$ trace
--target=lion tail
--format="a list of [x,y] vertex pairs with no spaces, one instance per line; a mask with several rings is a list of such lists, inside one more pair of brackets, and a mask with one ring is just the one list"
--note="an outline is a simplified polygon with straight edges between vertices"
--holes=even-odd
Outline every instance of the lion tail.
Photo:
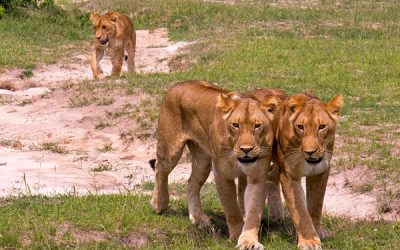
[[150,166],[153,170],[154,172],[155,168],[156,159],[152,159],[150,160],[149,161]]

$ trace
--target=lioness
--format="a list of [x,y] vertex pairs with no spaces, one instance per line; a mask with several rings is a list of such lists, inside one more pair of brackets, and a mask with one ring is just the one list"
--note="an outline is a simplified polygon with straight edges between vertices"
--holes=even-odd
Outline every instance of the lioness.
[[[188,199],[189,215],[192,222],[200,228],[210,226],[210,220],[204,212],[200,200],[200,190],[209,175],[212,164],[217,189],[224,211],[228,226],[230,238],[238,238],[238,248],[243,249],[264,249],[258,241],[258,234],[261,218],[266,197],[265,186],[266,176],[271,159],[271,152],[273,140],[272,121],[278,100],[272,96],[261,103],[252,98],[248,98],[237,92],[227,92],[206,81],[190,81],[177,84],[166,93],[159,116],[157,136],[157,159],[155,163],[155,184],[151,204],[156,212],[161,213],[169,204],[168,176],[176,165],[186,144],[192,155],[192,170],[188,185]],[[243,204],[239,205],[234,179],[238,177],[246,180],[247,184],[244,196]]]
[[[325,191],[330,169],[330,161],[332,157],[337,119],[340,114],[343,104],[343,98],[339,95],[335,97],[325,104],[316,97],[309,94],[301,93],[288,97],[277,112],[273,124],[275,132],[274,157],[273,161],[279,166],[279,176],[285,199],[289,209],[298,237],[298,247],[302,249],[321,249],[321,243],[320,238],[325,236],[320,224],[321,213]],[[273,200],[278,203],[273,206],[281,206],[279,188],[273,190],[278,198]],[[306,194],[305,196],[301,183],[301,178],[306,176]],[[283,211],[282,207],[275,211]]]
[[135,68],[134,61],[135,57],[136,35],[135,30],[131,21],[128,17],[117,12],[108,12],[108,13],[101,15],[94,13],[91,14],[91,18],[95,34],[95,43],[91,61],[91,68],[95,79],[104,77],[102,75],[103,72],[98,62],[103,58],[106,48],[111,49],[112,71],[111,76],[120,76],[124,55],[124,51],[126,51],[128,55],[127,62],[129,72],[134,72]]

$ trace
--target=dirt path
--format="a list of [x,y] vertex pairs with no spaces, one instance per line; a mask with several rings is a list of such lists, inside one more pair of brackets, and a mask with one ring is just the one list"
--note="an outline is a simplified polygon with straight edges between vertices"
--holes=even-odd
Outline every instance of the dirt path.
[[[41,65],[32,71],[33,77],[21,80],[22,69],[6,69],[0,76],[0,96],[11,103],[0,106],[0,167],[2,171],[0,178],[0,195],[27,193],[38,194],[50,194],[75,192],[80,193],[95,192],[99,193],[116,192],[131,190],[151,178],[152,172],[147,162],[155,155],[154,141],[149,140],[145,141],[139,140],[134,133],[138,126],[132,119],[125,117],[109,119],[110,114],[121,111],[128,105],[135,107],[148,97],[140,93],[126,96],[122,90],[96,90],[95,96],[113,103],[105,105],[95,104],[79,107],[71,107],[71,100],[79,100],[80,92],[74,89],[59,88],[69,82],[77,82],[93,78],[89,67],[90,57],[90,45],[85,44],[88,53],[74,55],[53,65]],[[166,73],[170,71],[168,64],[172,57],[190,43],[169,41],[167,29],[157,29],[153,31],[143,30],[137,31],[136,69],[138,73],[146,73],[159,72]],[[107,56],[101,63],[106,75],[111,73],[111,62]],[[112,124],[105,124],[103,129],[95,129],[104,120],[111,121]],[[187,173],[186,165],[182,165],[182,174]],[[174,180],[181,181],[181,175],[174,175]],[[127,71],[125,62],[122,71]]]
[[[77,95],[77,90],[68,88],[59,88],[69,81],[81,81],[92,77],[88,64],[90,45],[86,45],[88,54],[78,54],[53,65],[42,65],[33,71],[33,77],[24,80],[19,77],[23,70],[17,69],[4,70],[0,77],[0,111],[0,168],[2,173],[0,177],[0,196],[23,194],[103,193],[133,191],[144,182],[152,180],[153,174],[147,161],[155,156],[155,141],[151,139],[139,139],[136,133],[138,126],[131,118],[125,116],[110,118],[110,114],[123,110],[128,103],[131,108],[140,104],[149,97],[141,93],[127,95],[121,90],[95,90],[95,95],[113,100],[105,106],[95,102],[91,105],[79,107],[71,107],[71,98]],[[376,197],[355,193],[346,187],[346,177],[358,178],[356,174],[340,172],[331,176],[325,200],[324,211],[329,214],[348,216],[352,218],[394,219],[398,215],[391,213],[383,215],[378,213],[378,203]],[[158,29],[151,32],[142,30],[138,32],[138,44],[136,62],[138,73],[161,72],[169,72],[168,61],[189,43],[183,42],[174,43],[168,40],[167,29]],[[171,175],[170,181],[186,181],[190,173],[189,163],[180,163]],[[106,60],[103,65],[107,74],[111,69],[110,62]],[[111,121],[111,124],[102,124],[101,121]]]

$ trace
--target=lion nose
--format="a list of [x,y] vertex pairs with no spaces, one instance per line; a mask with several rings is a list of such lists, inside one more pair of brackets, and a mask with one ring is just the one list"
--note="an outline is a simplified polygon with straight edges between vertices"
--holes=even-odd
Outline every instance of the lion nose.
[[99,41],[101,38],[101,36],[96,36],[96,37]]
[[313,151],[303,151],[310,156],[308,157],[311,157],[317,150],[317,149]]
[[248,146],[244,147],[240,147],[240,150],[247,154],[248,153],[252,150],[253,150],[254,147]]

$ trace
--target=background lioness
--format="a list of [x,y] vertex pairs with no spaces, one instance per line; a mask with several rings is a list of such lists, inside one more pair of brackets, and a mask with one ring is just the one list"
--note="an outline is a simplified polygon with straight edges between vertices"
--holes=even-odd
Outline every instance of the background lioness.
[[106,48],[111,49],[112,71],[111,76],[120,76],[124,55],[124,51],[126,51],[128,55],[127,63],[129,72],[135,72],[135,67],[134,63],[135,57],[136,35],[134,27],[130,19],[121,13],[115,12],[108,12],[108,13],[101,15],[94,13],[91,14],[91,21],[92,19],[95,35],[95,43],[91,61],[91,68],[95,79],[96,78],[101,78],[103,72],[98,62],[103,58]]
[[[272,122],[278,101],[273,95],[262,103],[252,98],[245,97],[239,93],[225,91],[205,81],[190,81],[177,84],[166,93],[159,117],[157,136],[157,159],[155,165],[155,184],[151,203],[156,212],[160,213],[167,208],[169,202],[168,183],[168,176],[176,165],[182,153],[183,148],[187,145],[192,155],[192,171],[188,185],[188,198],[190,218],[194,224],[200,227],[209,227],[211,222],[203,210],[200,200],[200,190],[207,178],[213,165],[216,185],[228,225],[230,238],[238,238],[238,248],[243,249],[262,249],[263,247],[258,241],[258,234],[262,213],[266,199],[265,182],[271,159],[271,152],[273,140]],[[239,204],[234,179],[239,177],[247,183],[244,199],[240,199]]]
[[[323,237],[325,233],[320,226],[320,221],[323,202],[326,187],[330,169],[330,161],[332,156],[335,137],[336,123],[343,105],[343,99],[341,95],[337,96],[326,103],[324,103],[314,96],[302,93],[288,97],[276,115],[274,122],[275,137],[274,150],[274,162],[279,165],[280,179],[286,202],[289,208],[294,226],[295,226],[298,237],[298,247],[302,249],[321,249],[320,237]],[[270,196],[279,197],[279,199],[271,199],[275,202],[274,207],[282,206],[279,189],[274,188],[275,194],[268,193],[268,200]],[[301,185],[301,178],[306,176],[306,196]],[[283,207],[275,211],[283,211]]]

